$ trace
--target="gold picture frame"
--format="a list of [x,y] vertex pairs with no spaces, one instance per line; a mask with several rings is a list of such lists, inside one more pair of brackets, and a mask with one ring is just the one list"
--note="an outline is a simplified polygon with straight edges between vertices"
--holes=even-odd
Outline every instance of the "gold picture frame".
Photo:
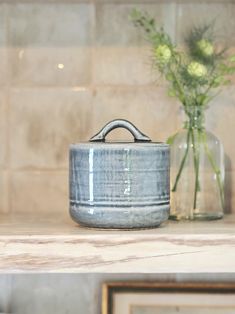
[[[143,294],[145,298],[149,294],[156,294],[162,295],[167,294],[168,297],[172,295],[175,299],[179,295],[186,295],[192,298],[193,296],[197,297],[206,296],[209,301],[210,299],[213,305],[213,299],[219,302],[219,297],[224,300],[221,304],[222,308],[233,308],[231,313],[235,313],[235,283],[223,282],[225,283],[201,282],[202,283],[194,282],[179,283],[173,282],[109,282],[103,284],[102,291],[102,314],[124,314],[124,312],[118,313],[121,311],[114,310],[114,304],[115,296],[120,295],[130,295],[130,293],[135,294],[139,296]],[[135,313],[133,310],[128,310],[129,314]],[[213,309],[211,311],[207,311],[204,313],[214,313]],[[222,310],[221,313],[229,313],[231,312]],[[143,313],[153,313],[147,311],[143,311]],[[232,299],[232,305],[230,304]],[[224,303],[228,301],[228,304]],[[215,305],[217,309],[217,305]]]

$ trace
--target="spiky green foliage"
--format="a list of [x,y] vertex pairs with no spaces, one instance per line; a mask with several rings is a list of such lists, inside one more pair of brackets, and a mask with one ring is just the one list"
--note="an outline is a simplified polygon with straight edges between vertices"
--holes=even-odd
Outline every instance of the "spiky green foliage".
[[134,9],[130,16],[135,26],[139,27],[144,31],[146,40],[153,46],[153,54],[154,66],[165,78],[169,83],[169,95],[178,98],[185,107],[190,106],[206,106],[213,97],[218,94],[218,89],[224,85],[229,84],[229,76],[235,72],[235,56],[228,58],[226,55],[226,49],[218,50],[215,42],[214,27],[215,21],[209,24],[200,26],[193,27],[186,37],[185,42],[186,47],[185,51],[174,45],[170,37],[162,27],[158,26],[153,18],[148,14]]

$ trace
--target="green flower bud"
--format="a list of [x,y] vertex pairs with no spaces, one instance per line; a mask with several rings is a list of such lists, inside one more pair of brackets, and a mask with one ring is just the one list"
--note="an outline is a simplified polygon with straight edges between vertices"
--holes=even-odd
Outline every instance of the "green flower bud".
[[207,40],[203,39],[201,39],[201,40],[197,42],[197,46],[202,54],[205,56],[212,56],[214,52],[214,48],[212,44]]
[[194,77],[201,78],[207,75],[207,68],[202,64],[195,61],[194,61],[190,63],[187,68],[187,71],[189,75]]
[[167,64],[169,61],[172,55],[170,48],[166,45],[159,45],[155,50],[155,55],[159,62],[163,64]]

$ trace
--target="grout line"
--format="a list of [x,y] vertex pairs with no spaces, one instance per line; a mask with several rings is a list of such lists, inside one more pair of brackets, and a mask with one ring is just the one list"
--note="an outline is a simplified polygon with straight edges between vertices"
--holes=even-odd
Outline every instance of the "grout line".
[[146,89],[151,88],[166,87],[168,83],[160,83],[160,80],[158,84],[158,82],[150,84],[128,84],[102,84],[104,83],[96,84],[92,84],[92,81],[90,85],[76,86],[42,86],[38,85],[32,86],[11,86],[11,90],[14,91],[32,91],[40,89],[41,90],[46,90],[50,91],[50,90],[71,91],[78,91],[82,92],[92,90],[95,88],[111,88],[118,89],[116,88],[125,89],[136,89],[141,88]]
[[[91,65],[90,69],[91,73],[90,90],[91,94],[91,104],[90,102],[91,112],[93,113],[94,111],[93,107],[94,105],[94,98],[96,94],[95,79],[95,73],[94,69],[95,61],[95,53],[96,37],[97,17],[97,5],[95,0],[91,0],[91,1],[93,5],[93,9],[92,28],[92,33],[91,48],[90,46],[91,52]],[[94,115],[92,114],[90,119],[90,128],[93,129],[93,120],[94,122],[93,116]]]
[[179,36],[178,37],[179,33],[178,35],[179,29],[179,19],[178,21],[180,7],[179,6],[179,2],[176,2],[175,5],[175,43],[178,44],[178,40]]
[[94,82],[94,65],[95,53],[94,49],[96,37],[96,33],[97,19],[97,7],[95,3],[93,3],[93,8],[92,23],[92,27],[91,44],[90,50],[91,48],[91,59],[90,72],[91,78],[90,83],[89,87],[90,85],[91,90],[93,90]]
[[7,4],[5,4],[5,10],[6,36],[6,46],[7,52],[6,50],[7,66],[7,71],[6,98],[6,106],[7,110],[6,115],[6,154],[7,158],[6,162],[7,172],[7,212],[11,214],[11,181],[10,160],[11,160],[10,151],[11,136],[10,127],[10,53],[9,49],[10,45],[9,36],[10,32],[9,17],[9,8]]
[[9,292],[8,296],[7,303],[6,313],[11,313],[11,302],[13,294],[13,278],[12,274],[8,274],[8,290],[9,288],[8,294]]
[[[177,2],[175,2],[174,5],[174,41],[175,45],[177,43],[178,31],[178,18],[177,20],[178,14],[178,8],[179,6]],[[174,122],[174,129],[177,130],[179,125],[179,116],[178,113],[175,117]],[[182,128],[182,120],[180,123],[180,124]],[[175,99],[177,103],[179,101]]]
[[[154,83],[150,84],[109,84],[103,83],[93,84],[92,81],[90,85],[74,86],[42,86],[38,85],[32,86],[27,85],[23,86],[13,86],[15,85],[10,86],[10,90],[15,91],[22,91],[39,90],[37,89],[44,90],[51,90],[72,91],[78,91],[82,92],[92,90],[95,88],[110,88],[135,89],[142,88],[146,89],[150,88],[167,87],[167,82],[165,83],[161,83],[159,79],[159,82]],[[227,87],[233,88],[235,85],[235,81],[234,81]]]
[[93,0],[0,0],[0,4],[8,4],[12,5],[17,4],[54,4],[84,4],[82,3],[86,4],[88,3],[88,4],[93,2]]

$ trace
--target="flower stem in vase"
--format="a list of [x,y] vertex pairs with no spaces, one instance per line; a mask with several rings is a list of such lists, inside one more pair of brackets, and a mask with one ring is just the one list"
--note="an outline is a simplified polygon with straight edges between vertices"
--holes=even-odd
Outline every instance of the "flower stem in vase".
[[208,158],[210,164],[216,177],[216,179],[219,191],[221,204],[222,208],[224,208],[224,187],[223,182],[221,177],[221,173],[218,166],[217,166],[215,161],[213,155],[210,150],[207,143],[207,138],[205,132],[203,135],[203,142],[206,154]]
[[176,179],[174,185],[172,189],[172,192],[176,192],[178,183],[182,173],[189,151],[190,143],[190,130],[188,130],[187,137],[187,141],[185,153],[183,157],[180,165],[179,170],[177,174]]
[[[197,207],[197,194],[200,189],[199,178],[199,174],[200,156],[200,131],[198,130],[191,129],[192,146],[193,152],[194,165],[195,177],[194,195],[193,206],[193,211],[192,215],[190,215],[193,220],[194,212]],[[195,140],[194,131],[198,133],[198,139],[196,142]]]

